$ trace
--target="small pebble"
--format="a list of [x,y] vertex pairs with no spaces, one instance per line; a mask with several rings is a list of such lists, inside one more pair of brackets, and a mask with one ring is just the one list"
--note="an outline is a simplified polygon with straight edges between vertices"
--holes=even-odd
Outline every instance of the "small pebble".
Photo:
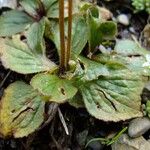
[[150,150],[150,143],[148,141],[147,142],[145,138],[141,136],[137,138],[130,138],[128,135],[124,134],[122,135],[121,135],[117,141],[110,146],[112,146],[112,150]]
[[128,135],[133,138],[138,137],[139,137],[145,133],[150,129],[150,119],[146,117],[142,117],[144,118],[137,118],[131,121],[129,125],[128,131]]
[[136,32],[134,28],[133,27],[129,27],[129,30],[130,32],[135,34]]
[[120,33],[120,34],[122,38],[126,38],[129,39],[131,35],[130,34],[128,30],[126,29],[124,30]]
[[0,8],[5,7],[11,8],[14,9],[17,7],[17,1],[15,0],[0,0]]
[[122,24],[126,26],[128,26],[130,23],[128,16],[125,14],[121,14],[117,17],[117,21]]

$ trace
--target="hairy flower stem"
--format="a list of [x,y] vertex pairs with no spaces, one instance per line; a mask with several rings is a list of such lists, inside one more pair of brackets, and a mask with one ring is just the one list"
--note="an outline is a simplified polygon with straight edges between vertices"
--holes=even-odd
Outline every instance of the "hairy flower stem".
[[68,33],[67,48],[67,68],[68,70],[68,65],[70,58],[71,50],[71,46],[72,38],[71,40],[72,30],[72,7],[73,5],[72,0],[68,0],[69,5],[68,6]]
[[61,50],[60,55],[60,73],[63,74],[64,74],[65,70],[66,72],[67,66],[66,56],[65,43],[65,38],[64,23],[64,0],[59,0],[59,21],[60,35],[60,52]]

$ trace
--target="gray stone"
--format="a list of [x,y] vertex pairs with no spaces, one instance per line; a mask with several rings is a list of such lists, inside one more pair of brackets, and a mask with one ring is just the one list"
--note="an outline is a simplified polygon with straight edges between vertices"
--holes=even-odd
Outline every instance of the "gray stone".
[[129,27],[129,30],[130,32],[135,34],[136,32],[134,28],[133,27]]
[[131,121],[129,125],[128,131],[128,135],[133,138],[138,137],[139,137],[145,133],[150,129],[150,119],[146,117],[142,117],[144,118],[137,118]]
[[0,8],[5,7],[11,8],[14,9],[17,7],[17,1],[15,0],[0,0]]
[[112,145],[112,150],[150,150],[150,143],[143,138],[142,136],[137,138],[131,139],[133,138],[130,138],[127,134],[123,134],[119,139],[117,142]]
[[88,149],[89,148],[92,150],[103,150],[104,146],[105,145],[103,145],[98,141],[94,141],[92,142],[88,145]]
[[128,26],[130,23],[128,16],[125,14],[121,14],[117,17],[117,21],[122,24],[126,26]]

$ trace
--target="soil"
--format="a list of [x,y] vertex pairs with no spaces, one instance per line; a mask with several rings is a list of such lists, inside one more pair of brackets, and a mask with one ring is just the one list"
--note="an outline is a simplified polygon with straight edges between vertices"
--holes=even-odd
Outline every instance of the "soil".
[[[67,135],[61,122],[59,117],[58,112],[56,114],[50,123],[49,123],[43,128],[28,137],[20,139],[0,139],[0,150],[80,150],[84,149],[86,142],[84,139],[92,137],[94,138],[99,137],[105,137],[109,136],[117,131],[121,130],[124,126],[128,124],[128,122],[121,122],[117,123],[109,122],[109,123],[97,120],[88,114],[85,109],[76,109],[67,104],[59,106],[59,107],[64,117],[69,131],[69,135]],[[103,6],[109,9],[113,13],[114,17],[122,13],[127,14],[130,19],[130,26],[125,26],[118,23],[118,38],[132,38],[131,34],[140,39],[140,34],[147,23],[148,15],[143,12],[136,14],[133,13],[133,9],[130,4],[131,4],[131,0],[115,0],[111,2],[106,2],[102,0],[98,0],[98,5]],[[32,75],[22,75],[6,69],[0,64],[0,97],[1,97],[5,88],[11,83],[17,80],[22,80],[28,83]],[[111,150],[111,146],[101,146],[101,149],[106,150]],[[95,145],[95,148],[90,147],[86,149],[93,150],[97,150]],[[57,54],[52,58],[56,58],[55,61],[59,60]],[[146,133],[144,137],[149,137],[150,133]],[[53,51],[52,54],[48,54],[49,57],[52,57]],[[53,49],[53,46],[50,47]]]

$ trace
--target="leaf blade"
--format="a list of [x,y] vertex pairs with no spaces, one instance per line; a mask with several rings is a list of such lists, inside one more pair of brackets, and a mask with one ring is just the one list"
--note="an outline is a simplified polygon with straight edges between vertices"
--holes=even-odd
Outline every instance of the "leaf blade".
[[17,33],[23,32],[27,26],[33,23],[33,22],[32,18],[28,16],[28,15],[23,12],[15,10],[11,10],[13,11],[9,11],[5,13],[5,14],[0,17],[0,34],[1,38],[3,36],[9,36],[13,35]]
[[1,102],[0,119],[1,124],[0,128],[0,132],[4,137],[8,137],[13,136],[17,138],[23,137],[28,135],[35,131],[42,123],[44,120],[44,115],[43,117],[44,111],[44,107],[45,103],[42,99],[41,96],[39,96],[37,92],[33,90],[31,86],[26,84],[23,82],[18,81],[14,83],[13,83],[9,86],[7,88],[3,97],[2,98]]
[[20,0],[19,3],[24,9],[27,13],[34,17],[38,16],[38,14],[37,10],[39,10],[39,5],[37,0]]
[[95,50],[96,46],[98,46],[103,40],[107,40],[114,39],[115,35],[116,37],[117,31],[117,27],[116,23],[115,23],[112,21],[107,21],[103,20],[100,16],[101,16],[99,9],[99,7],[92,6],[88,8],[87,12],[86,21],[87,19],[88,33],[88,39],[89,47],[89,51],[92,52]]
[[79,56],[78,61],[79,59],[79,65],[80,63],[79,67],[76,68],[75,73],[77,77],[78,75],[82,78],[79,79],[84,82],[89,81],[95,80],[98,79],[99,76],[107,76],[109,75],[109,71],[107,67],[107,66],[104,65],[98,62],[94,61],[91,60],[82,56]]
[[33,87],[33,88],[38,90],[41,93],[49,98],[49,101],[57,102],[58,103],[62,103],[66,101],[66,100],[71,98],[76,94],[77,90],[72,84],[71,81],[70,81],[66,79],[62,79],[54,75],[48,74],[40,74],[33,77],[30,83]]
[[140,55],[142,56],[148,53],[148,51],[147,51],[143,48],[139,45],[141,44],[135,42],[131,40],[127,40],[128,39],[124,40],[118,40],[116,44],[115,48],[114,48],[117,53],[124,56]]
[[45,30],[45,19],[44,17],[41,21],[40,19],[40,22],[35,22],[35,23],[31,25],[30,29],[28,30],[26,34],[27,36],[27,42],[30,48],[34,51],[36,50],[37,53],[41,54],[45,54],[45,44],[43,38]]
[[142,78],[134,73],[131,72],[126,69],[116,70],[114,70],[114,68],[109,71],[111,71],[110,76],[103,77],[99,77],[99,79],[84,84],[80,87],[80,91],[82,94],[85,106],[87,110],[90,114],[98,119],[106,121],[112,121],[116,122],[142,116],[143,115],[141,111],[140,110],[141,103],[141,99],[140,95],[143,89],[144,85]]
[[12,40],[7,40],[1,39],[0,42],[0,47],[1,59],[2,63],[6,69],[7,68],[8,68],[19,73],[26,74],[35,73],[45,71],[52,71],[56,69],[57,67],[54,63],[46,58],[46,56],[35,54],[31,51],[25,43],[16,38]]
[[[78,56],[81,52],[85,46],[87,42],[87,29],[86,22],[83,16],[80,16],[76,15],[73,17],[72,28],[72,42],[71,46],[72,50],[71,52],[71,56],[74,57],[74,55]],[[54,21],[52,22],[51,20],[51,29],[49,29],[50,31],[49,37],[54,43],[57,49],[59,54],[60,54],[60,41],[59,30],[59,26],[58,22]],[[65,22],[65,36],[67,37],[68,33],[67,35],[67,22]],[[84,34],[84,38],[78,38],[83,36]]]
[[[59,18],[59,4],[58,0],[52,0],[52,2],[48,4],[51,4],[49,5],[49,9],[47,11],[47,17],[50,18],[56,18],[54,19]],[[74,14],[78,13],[79,9],[78,11],[78,8],[80,1],[78,0],[74,1],[73,2],[73,11],[72,9],[73,13]],[[65,7],[64,12],[64,16],[65,18],[68,17],[68,1],[66,0],[64,0]]]

